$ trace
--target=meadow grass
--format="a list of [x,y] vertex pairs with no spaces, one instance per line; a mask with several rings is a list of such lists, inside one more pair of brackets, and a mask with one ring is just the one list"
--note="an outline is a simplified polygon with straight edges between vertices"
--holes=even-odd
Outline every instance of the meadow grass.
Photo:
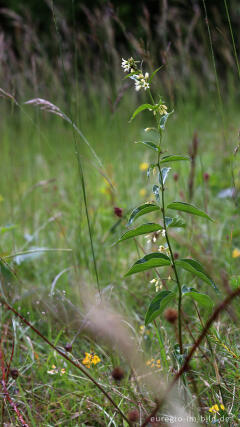
[[[102,361],[91,367],[91,373],[107,391],[125,414],[135,408],[140,408],[141,423],[153,405],[148,393],[144,398],[136,387],[131,370],[118,353],[85,332],[81,332],[81,323],[84,316],[81,296],[85,289],[97,289],[86,219],[71,126],[57,117],[23,106],[27,116],[3,102],[1,108],[5,118],[1,125],[1,170],[2,174],[0,223],[1,227],[1,255],[14,270],[16,276],[1,264],[1,293],[24,316],[50,340],[63,349],[67,343],[72,343],[74,357],[81,362],[87,352],[94,351]],[[94,107],[88,108],[88,99],[81,96],[81,108],[77,108],[74,119],[100,157],[111,185],[104,177],[88,149],[81,140],[77,139],[84,172],[88,207],[101,291],[126,315],[139,341],[139,351],[144,353],[147,360],[154,359],[152,371],[159,370],[154,361],[161,359],[162,369],[166,361],[169,370],[178,370],[179,362],[173,350],[177,341],[174,327],[163,318],[157,320],[166,357],[165,361],[154,325],[143,328],[145,312],[155,291],[154,285],[149,282],[156,275],[147,273],[124,279],[124,274],[138,257],[138,252],[147,245],[145,238],[140,238],[140,248],[133,242],[113,245],[125,231],[129,211],[146,199],[152,200],[151,189],[153,181],[147,179],[143,164],[153,162],[151,155],[141,144],[133,144],[143,133],[143,119],[139,118],[131,124],[127,123],[133,109],[133,100],[129,92],[119,105],[115,113],[111,114],[107,103],[94,98]],[[197,288],[211,296],[214,304],[238,285],[238,259],[233,257],[233,250],[240,248],[240,238],[236,223],[238,216],[238,199],[219,198],[219,192],[233,186],[233,175],[237,191],[239,187],[239,174],[234,149],[237,145],[238,121],[236,105],[228,100],[224,104],[225,129],[214,99],[200,101],[180,99],[175,106],[176,114],[168,126],[167,143],[169,154],[187,152],[196,130],[199,142],[194,181],[193,203],[206,210],[216,221],[209,226],[204,219],[198,221],[192,220],[188,229],[172,233],[174,252],[200,259],[221,290],[222,295],[218,296],[208,286],[196,281],[187,273],[181,274],[182,283],[189,285],[198,283]],[[6,360],[10,358],[12,341],[14,340],[14,352],[11,366],[19,370],[19,378],[9,380],[8,390],[30,425],[42,426],[127,425],[91,382],[70,365],[20,321],[2,307],[2,343]],[[186,410],[196,415],[200,413],[210,416],[208,409],[215,404],[224,404],[225,415],[230,414],[234,426],[238,418],[238,366],[239,352],[237,326],[233,325],[239,318],[237,303],[233,303],[230,312],[222,314],[193,360],[193,377],[186,386],[187,399],[185,405]],[[190,165],[177,164],[172,170],[167,186],[169,200],[176,199],[189,200],[189,179]],[[200,310],[202,319],[196,317],[196,308],[190,299],[184,302],[185,321],[183,331],[186,348],[190,347],[202,328],[201,321],[205,322],[210,313]],[[17,421],[10,406],[3,405],[2,421],[16,425]],[[126,372],[123,380],[118,384],[111,376],[112,369],[120,364]],[[113,213],[116,206],[123,209],[123,218],[118,217]],[[144,123],[148,120],[151,127],[151,117],[145,112]],[[201,408],[201,413],[196,406],[196,398]],[[26,251],[37,250],[34,254]]]

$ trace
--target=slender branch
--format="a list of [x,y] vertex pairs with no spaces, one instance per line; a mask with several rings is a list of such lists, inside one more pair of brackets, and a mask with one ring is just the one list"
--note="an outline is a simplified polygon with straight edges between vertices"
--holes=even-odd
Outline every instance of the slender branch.
[[[170,253],[171,260],[178,288],[179,295],[178,298],[178,325],[179,345],[181,354],[183,353],[182,332],[182,319],[181,315],[182,299],[182,293],[181,286],[176,266],[174,256],[172,250],[171,244],[169,239],[165,216],[165,200],[164,195],[165,189],[163,181],[163,177],[160,165],[160,151],[159,149],[158,160],[158,168],[161,180],[161,185],[162,207],[163,225],[164,227],[166,240]],[[160,131],[160,145],[161,143],[161,133]]]

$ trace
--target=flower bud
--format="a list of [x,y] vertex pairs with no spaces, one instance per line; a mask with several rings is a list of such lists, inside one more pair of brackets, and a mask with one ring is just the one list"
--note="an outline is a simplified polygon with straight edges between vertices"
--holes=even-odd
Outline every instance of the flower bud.
[[12,368],[10,371],[11,376],[13,379],[17,379],[19,375],[19,371],[15,368]]
[[208,182],[210,177],[210,176],[206,171],[203,176],[205,182]]
[[65,348],[65,349],[67,352],[71,352],[72,350],[72,344],[70,343],[66,343]]
[[139,411],[136,409],[131,410],[128,414],[128,420],[131,422],[137,422],[139,419]]
[[123,210],[122,209],[118,207],[114,207],[114,213],[117,217],[121,218],[123,214]]

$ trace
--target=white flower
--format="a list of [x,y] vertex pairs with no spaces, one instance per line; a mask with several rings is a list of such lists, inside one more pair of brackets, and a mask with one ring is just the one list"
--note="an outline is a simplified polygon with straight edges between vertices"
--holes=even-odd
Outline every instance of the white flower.
[[130,65],[128,60],[124,60],[122,57],[122,63],[121,65],[124,71],[124,72],[128,72],[130,69]]
[[162,237],[165,237],[166,235],[166,230],[162,230]]

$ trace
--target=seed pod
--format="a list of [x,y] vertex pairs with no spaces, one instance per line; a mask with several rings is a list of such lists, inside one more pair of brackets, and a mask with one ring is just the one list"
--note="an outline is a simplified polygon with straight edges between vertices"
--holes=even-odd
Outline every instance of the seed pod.
[[137,422],[139,419],[139,411],[136,409],[131,410],[128,414],[128,420],[131,422]]
[[72,350],[72,344],[70,343],[66,343],[65,348],[65,349],[67,352],[71,352]]
[[19,371],[15,368],[14,368],[10,370],[11,377],[14,379],[17,379],[19,375]]
[[178,313],[177,310],[176,310],[172,308],[167,308],[169,309],[165,310],[164,315],[165,318],[169,323],[174,324],[176,321],[178,317]]
[[111,374],[113,379],[117,381],[121,381],[124,377],[124,372],[122,368],[120,367],[115,367],[112,372]]

